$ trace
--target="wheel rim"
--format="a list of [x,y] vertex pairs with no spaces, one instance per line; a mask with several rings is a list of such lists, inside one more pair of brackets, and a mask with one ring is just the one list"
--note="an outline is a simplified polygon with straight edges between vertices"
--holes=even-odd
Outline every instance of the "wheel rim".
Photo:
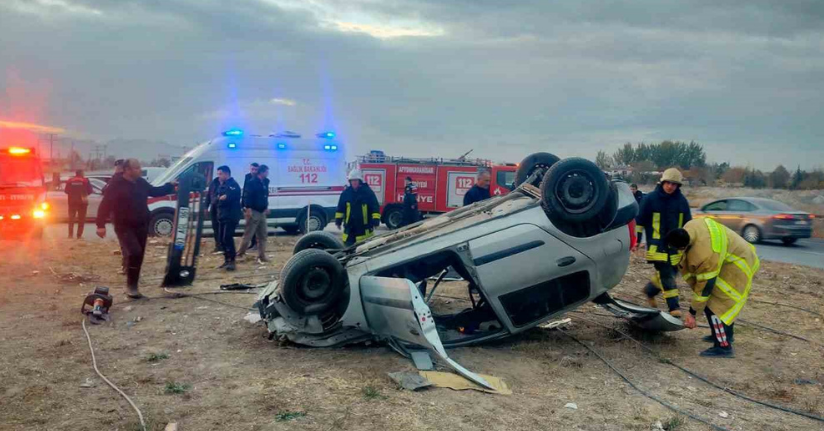
[[160,236],[171,236],[173,228],[173,224],[172,220],[168,219],[161,219],[156,222],[154,227],[155,233]]
[[744,237],[748,242],[753,243],[758,241],[760,236],[759,232],[758,232],[757,228],[750,226],[752,227],[747,227],[744,232]]
[[328,272],[322,268],[316,267],[309,270],[301,279],[298,288],[298,294],[302,301],[309,304],[315,303],[320,299],[325,297],[331,292],[332,286],[332,279]]
[[402,215],[401,213],[397,211],[393,211],[389,216],[388,220],[390,225],[393,227],[400,226],[400,225],[402,221]]
[[307,232],[311,232],[321,230],[321,222],[319,218],[314,216],[311,216],[308,220],[306,224],[307,224]]
[[576,170],[568,173],[558,182],[555,188],[555,194],[559,202],[568,213],[575,214],[584,213],[593,207],[598,197],[598,193],[593,180],[586,172]]

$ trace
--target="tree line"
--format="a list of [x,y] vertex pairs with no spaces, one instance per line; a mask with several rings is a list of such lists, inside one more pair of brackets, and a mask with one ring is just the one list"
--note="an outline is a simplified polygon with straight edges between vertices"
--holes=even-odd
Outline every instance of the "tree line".
[[629,172],[625,179],[631,182],[642,184],[652,184],[658,181],[660,176],[653,172],[660,172],[671,167],[677,167],[682,171],[690,185],[733,185],[756,188],[799,189],[824,189],[824,172],[820,167],[809,171],[802,170],[799,166],[793,173],[781,164],[771,172],[766,172],[750,167],[732,166],[728,163],[708,163],[706,153],[702,145],[696,142],[687,142],[665,140],[659,143],[626,143],[611,155],[604,151],[598,151],[595,162],[598,166],[606,171],[616,170]]

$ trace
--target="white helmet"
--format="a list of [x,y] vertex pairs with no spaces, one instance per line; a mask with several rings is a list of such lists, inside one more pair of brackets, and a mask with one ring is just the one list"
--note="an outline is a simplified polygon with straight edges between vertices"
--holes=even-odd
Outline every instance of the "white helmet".
[[363,176],[361,170],[356,168],[351,171],[350,172],[348,176],[348,181],[357,180],[363,181]]

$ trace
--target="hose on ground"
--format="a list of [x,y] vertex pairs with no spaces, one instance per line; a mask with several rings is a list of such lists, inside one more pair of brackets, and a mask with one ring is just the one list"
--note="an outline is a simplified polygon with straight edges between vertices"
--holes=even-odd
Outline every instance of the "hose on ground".
[[674,412],[683,415],[708,426],[717,431],[731,431],[726,428],[714,424],[703,418],[681,409],[658,397],[644,390],[638,386],[624,374],[619,370],[608,360],[601,355],[595,350],[581,341],[576,337],[561,328],[556,328],[561,332],[585,348],[592,353],[612,370],[616,374],[634,389],[646,397],[655,401]]
[[741,399],[770,408],[804,417],[824,423],[824,418],[816,415],[796,410],[786,407],[755,399],[714,382],[701,375],[694,372],[674,362],[668,358],[665,358],[648,346],[622,331],[595,321],[581,317],[580,319],[613,331],[619,334],[623,337],[633,342],[649,353],[661,362],[670,365],[695,378],[707,384]]
[[131,399],[119,388],[101,373],[98,368],[91,338],[85,324],[85,317],[82,321],[82,327],[88,342],[89,347],[92,359],[93,367],[98,376],[106,382],[109,386],[120,394],[131,406],[137,414],[143,431],[148,430],[141,411]]

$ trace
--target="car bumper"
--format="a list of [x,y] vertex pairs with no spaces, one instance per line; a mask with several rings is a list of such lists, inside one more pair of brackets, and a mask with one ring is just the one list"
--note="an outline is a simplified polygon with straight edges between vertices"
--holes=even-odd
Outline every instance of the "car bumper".
[[786,224],[784,225],[774,225],[767,235],[767,238],[798,238],[800,239],[812,237],[813,229],[811,224],[801,225],[792,225]]

